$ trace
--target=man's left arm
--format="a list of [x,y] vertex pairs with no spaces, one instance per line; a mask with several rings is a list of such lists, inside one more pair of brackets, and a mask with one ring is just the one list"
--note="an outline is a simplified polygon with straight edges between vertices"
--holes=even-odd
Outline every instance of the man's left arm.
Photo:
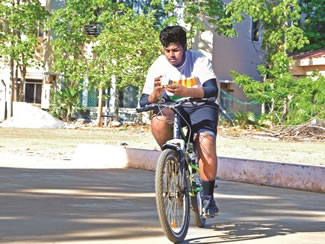
[[210,79],[203,83],[204,98],[209,98],[213,97],[217,98],[218,96],[218,89],[217,82],[216,78],[212,78],[214,79]]

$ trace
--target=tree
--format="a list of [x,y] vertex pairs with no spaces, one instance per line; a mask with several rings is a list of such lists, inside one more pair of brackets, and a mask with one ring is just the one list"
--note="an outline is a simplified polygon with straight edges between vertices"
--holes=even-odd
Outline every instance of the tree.
[[199,1],[193,0],[163,0],[165,1],[157,0],[152,0],[151,6],[155,8],[162,9],[164,14],[160,13],[161,20],[162,26],[166,26],[169,24],[185,24],[188,31],[188,35],[190,38],[194,36],[197,31],[202,31],[206,29],[207,25],[211,25],[211,26],[217,33],[222,34],[226,33],[231,27],[231,23],[225,21],[225,17],[224,4],[222,0],[203,0]]
[[[54,38],[50,44],[52,52],[52,56],[50,62],[51,70],[60,73],[63,77],[61,82],[66,92],[62,92],[54,95],[54,96],[58,95],[58,99],[64,100],[63,96],[67,96],[65,100],[68,100],[70,93],[74,93],[74,99],[72,100],[75,104],[70,106],[77,108],[72,111],[77,112],[83,108],[79,106],[80,100],[80,91],[85,88],[82,83],[87,78],[87,74],[89,71],[89,63],[92,59],[91,48],[92,43],[95,42],[99,32],[98,26],[96,25],[98,16],[98,11],[101,1],[83,0],[84,1],[74,0],[65,0],[66,5],[52,13],[48,27],[54,35]],[[69,119],[74,114],[67,113]],[[56,110],[59,109],[52,105],[52,109]],[[105,1],[109,4],[111,1]],[[61,104],[55,103],[59,106]]]
[[301,21],[299,25],[304,31],[305,35],[308,39],[310,41],[310,45],[307,45],[298,51],[307,51],[320,49],[325,47],[325,19],[324,15],[325,11],[325,5],[323,0],[300,0],[300,4],[302,9],[303,20]]
[[[94,59],[91,64],[91,72],[88,73],[90,82],[97,88],[105,89],[110,87],[112,77],[116,77],[116,94],[128,86],[133,85],[142,89],[145,79],[146,72],[154,59],[160,54],[160,46],[158,36],[158,32],[153,26],[156,20],[150,12],[148,15],[140,14],[136,14],[134,10],[127,8],[123,3],[112,5],[111,9],[102,10],[99,16],[99,22],[102,27],[102,31],[93,47],[93,51]],[[118,119],[118,104],[116,104],[115,119]]]
[[52,58],[51,63],[51,70],[61,73],[64,77],[64,85],[68,87],[77,87],[78,89],[82,89],[81,82],[85,77],[88,70],[88,61],[92,59],[88,48],[90,43],[96,39],[96,35],[91,35],[87,29],[91,23],[96,23],[97,19],[96,12],[98,8],[94,1],[88,0],[81,1],[77,0],[66,0],[66,6],[53,12],[49,22],[49,28],[53,33],[55,37],[51,41]]
[[158,27],[164,27],[170,24],[185,24],[189,32],[189,37],[192,37],[197,30],[204,30],[206,27],[204,22],[214,25],[218,33],[223,33],[228,30],[230,25],[224,25],[224,21],[221,21],[225,16],[223,0],[199,0],[201,1],[193,0],[139,0],[135,1],[127,0],[121,0],[127,7],[131,7],[139,13],[153,13],[156,19],[155,26]]
[[292,52],[303,47],[308,41],[302,29],[298,27],[298,21],[300,18],[300,8],[296,0],[276,1],[278,0],[234,0],[227,5],[226,12],[232,15],[228,18],[236,22],[240,22],[249,15],[255,21],[260,21],[262,32],[262,47],[265,51],[266,55],[263,63],[258,66],[258,70],[263,77],[263,83],[257,80],[253,80],[249,76],[240,74],[233,72],[232,74],[236,83],[243,87],[244,91],[249,98],[254,99],[265,105],[274,123],[279,124],[286,122],[288,118],[289,108],[293,100],[295,83],[292,76],[288,71],[292,62],[288,56]]
[[[15,87],[18,70],[20,71],[20,82],[18,96],[18,101],[23,101],[24,97],[24,86],[26,77],[27,67],[42,65],[35,57],[36,49],[42,44],[40,38],[38,38],[38,34],[39,28],[42,28],[42,23],[44,23],[49,13],[41,5],[39,0],[30,0],[26,1],[14,0],[2,0],[0,4],[0,55],[4,57],[3,61],[10,66],[10,70],[12,83],[12,95],[15,94]],[[13,95],[12,102],[15,97]]]
[[[270,68],[274,66],[276,61],[273,56],[281,52],[285,54],[289,54],[295,50],[303,47],[308,41],[302,29],[298,27],[301,9],[296,0],[287,0],[283,1],[273,0],[234,0],[228,4],[226,8],[226,13],[230,15],[229,19],[234,22],[240,23],[245,18],[249,16],[255,21],[259,21],[260,25],[262,40],[262,49],[264,49],[266,54],[264,64]],[[235,29],[228,34],[232,35],[236,35]]]
[[[91,87],[99,89],[100,93],[104,89],[110,89],[112,77],[116,77],[116,86],[118,92],[130,85],[134,85],[142,89],[147,71],[154,59],[160,55],[159,28],[175,21],[177,17],[174,12],[176,5],[174,1],[168,0],[162,2],[158,1],[143,0],[136,3],[126,0],[122,4],[118,1],[102,0],[90,1],[68,0],[65,8],[55,11],[51,19],[50,26],[56,36],[51,44],[53,51],[53,61],[52,70],[59,72],[64,75],[65,83],[71,86],[80,86],[80,80],[87,78]],[[184,13],[187,17],[186,21],[191,27],[190,34],[203,25],[196,23],[196,13],[194,9],[196,1],[185,1],[189,10]],[[201,3],[198,10],[201,16],[206,11],[211,15],[209,21],[214,19],[212,10],[218,2],[218,9],[222,8],[220,0],[206,0]],[[84,33],[88,23],[99,27],[101,31],[94,37],[90,38]],[[102,96],[99,96],[99,116],[101,116]],[[87,57],[86,46],[91,56]],[[119,112],[115,111],[116,118]],[[133,10],[137,6],[137,11]],[[161,24],[164,19],[165,23]]]
[[316,72],[311,76],[302,78],[295,80],[295,85],[293,91],[292,101],[289,105],[290,113],[288,113],[288,121],[292,124],[302,124],[312,119],[317,119],[325,121],[325,77],[320,75]]

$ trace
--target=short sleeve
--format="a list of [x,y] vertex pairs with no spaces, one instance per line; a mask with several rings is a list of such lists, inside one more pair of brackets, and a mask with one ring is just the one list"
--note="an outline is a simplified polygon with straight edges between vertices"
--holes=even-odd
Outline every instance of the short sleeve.
[[147,74],[145,83],[142,94],[151,94],[153,90],[154,86],[154,80],[156,76],[153,74],[155,74],[154,69],[154,63],[149,69]]
[[201,56],[196,60],[195,69],[196,69],[195,72],[200,81],[201,85],[205,84],[203,83],[211,79],[216,79],[216,77],[211,61],[205,56]]
[[155,78],[161,75],[162,75],[161,65],[162,57],[159,57],[150,67],[147,74],[146,79],[142,94],[150,94],[153,92],[154,88],[154,82]]

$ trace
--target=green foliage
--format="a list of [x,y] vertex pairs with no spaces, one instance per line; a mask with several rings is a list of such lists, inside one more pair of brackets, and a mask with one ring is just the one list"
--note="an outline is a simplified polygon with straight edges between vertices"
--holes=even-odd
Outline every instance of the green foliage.
[[51,41],[52,57],[52,65],[51,70],[64,74],[65,85],[69,87],[79,86],[80,82],[86,75],[88,70],[87,63],[92,58],[87,55],[88,49],[87,43],[88,44],[95,38],[87,34],[86,31],[87,24],[96,23],[96,12],[99,3],[95,1],[89,0],[80,1],[78,0],[66,0],[66,6],[53,12],[49,21],[48,26],[56,37]]
[[234,80],[239,86],[243,87],[244,92],[248,98],[261,104],[271,102],[271,101],[270,97],[264,92],[270,89],[269,84],[256,80],[253,79],[249,76],[245,74],[240,74],[234,71],[231,71],[231,75],[232,75]]
[[25,1],[21,3],[18,1],[6,0],[2,0],[0,4],[0,18],[1,22],[0,29],[0,54],[14,59],[19,64],[24,64],[28,65],[35,61],[33,57],[36,47],[41,43],[37,39],[37,32],[40,25],[39,23],[45,20],[48,14],[40,4],[38,0]]
[[174,24],[185,25],[188,30],[188,37],[190,38],[194,37],[195,33],[198,31],[203,31],[207,28],[204,23],[208,23],[212,29],[216,30],[219,34],[223,34],[231,29],[231,24],[234,22],[225,21],[225,17],[224,4],[222,0],[204,0],[200,1],[194,0],[182,0],[184,1],[176,0],[178,1],[170,0],[151,0],[151,6],[158,9],[163,9],[165,14],[162,19],[162,25],[163,27],[171,24],[176,25]]
[[259,20],[262,28],[262,43],[261,47],[265,50],[265,56],[264,63],[258,66],[258,70],[263,78],[263,82],[254,79],[244,74],[232,73],[235,82],[242,87],[247,97],[256,101],[264,105],[266,114],[262,121],[270,121],[274,124],[297,124],[302,123],[314,117],[324,117],[324,102],[320,97],[324,96],[323,91],[319,88],[323,86],[324,78],[320,77],[315,81],[310,78],[304,78],[296,79],[289,73],[289,69],[292,64],[292,60],[288,56],[288,54],[300,49],[310,41],[304,36],[304,32],[299,26],[301,8],[296,0],[277,1],[275,0],[234,0],[227,5],[226,12],[230,15],[229,19],[240,23],[248,14],[255,21]]
[[[23,100],[23,87],[27,70],[27,67],[41,65],[40,59],[35,56],[37,48],[41,45],[41,40],[37,36],[38,28],[42,28],[42,24],[46,19],[49,14],[41,5],[39,0],[22,1],[10,0],[1,0],[0,5],[0,56],[6,64],[13,62],[20,71],[21,75],[21,84],[19,94],[19,100]],[[14,74],[14,69],[10,71]]]
[[222,27],[224,27],[222,20],[225,16],[224,9],[224,4],[222,0],[212,0],[198,1],[188,0],[184,2],[185,6],[184,13],[184,21],[186,24],[191,26],[190,31],[191,34],[195,33],[196,30],[204,31],[206,28],[202,22],[206,21],[214,27],[218,33],[222,33]]
[[294,95],[289,105],[290,112],[288,115],[288,120],[290,124],[295,124],[295,125],[304,123],[309,120],[313,118],[317,118],[321,120],[325,120],[325,77],[321,76],[315,77],[309,77],[301,78],[296,80],[296,85],[294,91]]
[[241,129],[256,128],[260,129],[261,128],[268,128],[272,127],[273,123],[272,122],[272,115],[268,114],[263,114],[257,115],[252,112],[236,112],[233,121],[234,125],[240,127]]
[[305,51],[316,50],[324,48],[325,46],[325,8],[324,0],[301,0],[300,3],[302,10],[304,14],[304,20],[300,22],[299,27],[303,29],[305,35],[308,39],[310,41],[310,45],[305,46],[299,51]]
[[230,16],[228,21],[240,22],[249,15],[255,22],[259,20],[263,31],[261,32],[262,40],[262,49],[266,50],[265,60],[265,64],[267,67],[272,69],[274,60],[273,55],[274,55],[280,52],[288,53],[301,48],[308,43],[308,39],[305,37],[302,29],[298,27],[300,16],[300,7],[296,0],[276,1],[278,0],[234,0],[226,6],[226,11]]
[[[49,27],[55,35],[55,39],[51,43],[53,60],[51,69],[62,74],[65,87],[82,89],[81,81],[87,79],[88,81],[88,88],[103,89],[110,89],[112,77],[116,77],[116,85],[117,93],[130,85],[134,85],[142,88],[145,79],[145,75],[151,63],[160,54],[159,33],[154,27],[156,20],[153,13],[147,10],[143,13],[136,13],[131,7],[133,6],[132,2],[122,3],[114,3],[109,0],[67,0],[64,8],[56,10],[52,15],[49,23]],[[89,35],[88,29],[90,25],[99,31],[94,35]],[[98,105],[101,106],[101,100]]]
[[52,94],[51,98],[51,102],[49,112],[54,116],[61,119],[66,121],[70,121],[75,114],[81,111],[85,111],[85,107],[80,104],[80,97],[79,92],[77,89],[73,88],[65,88],[64,90],[58,91],[54,94]]
[[123,89],[130,84],[142,88],[144,84],[146,73],[151,64],[160,54],[161,47],[159,41],[159,32],[153,26],[156,21],[152,13],[145,14],[136,14],[131,8],[126,8],[124,4],[115,4],[113,11],[108,9],[100,13],[99,22],[102,23],[102,31],[94,44],[92,51],[94,57],[90,64],[90,71],[88,75],[90,82],[97,88],[109,88],[112,76],[117,77],[116,87],[118,91]]
[[268,113],[265,118],[275,124],[284,124],[293,125],[302,124],[313,118],[325,119],[325,78],[322,76],[306,77],[295,79],[292,76],[289,72],[278,75],[276,79],[271,83],[267,81],[263,83],[257,80],[252,80],[248,75],[241,75],[233,71],[233,76],[236,83],[243,87],[245,93],[250,98],[265,104]]
[[243,129],[246,129],[256,124],[257,119],[254,113],[252,112],[246,112],[248,113],[240,112],[236,112],[234,116],[234,117],[233,121],[236,126],[238,126]]

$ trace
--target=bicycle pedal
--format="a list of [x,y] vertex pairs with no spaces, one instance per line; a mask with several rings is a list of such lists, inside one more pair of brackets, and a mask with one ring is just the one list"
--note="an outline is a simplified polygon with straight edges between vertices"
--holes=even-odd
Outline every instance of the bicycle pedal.
[[217,213],[213,215],[203,215],[202,217],[206,219],[214,218],[215,217],[219,216],[219,213]]

